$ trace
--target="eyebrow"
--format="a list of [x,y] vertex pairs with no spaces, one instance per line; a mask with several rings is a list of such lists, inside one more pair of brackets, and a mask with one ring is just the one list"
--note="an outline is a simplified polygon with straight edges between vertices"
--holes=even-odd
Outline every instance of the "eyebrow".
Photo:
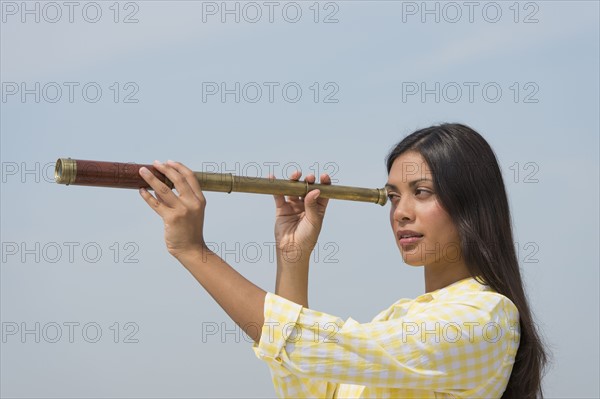
[[[410,182],[409,181],[409,186],[412,187],[418,183],[422,181],[429,181],[431,182],[433,180],[426,178],[419,178],[421,179],[414,180]],[[384,188],[388,188],[394,190],[398,190],[398,187],[395,185],[390,183],[386,183]]]

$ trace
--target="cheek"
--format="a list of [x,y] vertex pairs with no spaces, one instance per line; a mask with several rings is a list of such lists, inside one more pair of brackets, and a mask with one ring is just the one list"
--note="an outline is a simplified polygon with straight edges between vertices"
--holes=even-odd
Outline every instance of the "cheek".
[[452,229],[452,223],[448,215],[443,208],[441,208],[437,202],[433,202],[420,211],[421,221],[426,231],[430,237],[437,237],[441,238],[447,236]]
[[435,228],[434,232],[441,245],[456,244],[458,239],[458,235],[456,230],[450,217],[445,210],[439,208],[434,212],[432,212],[430,221]]

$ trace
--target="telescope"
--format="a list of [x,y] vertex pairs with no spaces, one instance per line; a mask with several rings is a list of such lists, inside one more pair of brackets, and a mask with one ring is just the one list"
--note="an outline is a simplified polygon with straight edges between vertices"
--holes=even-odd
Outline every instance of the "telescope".
[[[387,190],[383,188],[372,189],[337,185],[329,185],[279,179],[243,176],[239,176],[228,173],[193,172],[203,191],[226,192],[239,192],[303,197],[311,191],[317,189],[321,191],[320,197],[334,199],[376,203],[383,206],[387,201]],[[151,165],[129,163],[81,160],[77,160],[69,158],[58,158],[55,167],[55,182],[59,184],[136,189],[143,188],[152,189],[148,184],[139,174],[139,169],[144,166],[155,176],[170,188],[174,189],[174,184],[164,175]]]

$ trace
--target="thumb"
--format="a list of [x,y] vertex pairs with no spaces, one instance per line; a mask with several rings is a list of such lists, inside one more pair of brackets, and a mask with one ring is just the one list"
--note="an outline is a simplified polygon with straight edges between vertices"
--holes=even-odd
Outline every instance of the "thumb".
[[321,193],[320,190],[316,189],[311,191],[305,196],[304,201],[305,211],[307,215],[311,222],[315,222],[320,224],[322,220],[324,212],[319,210],[320,205],[317,201]]

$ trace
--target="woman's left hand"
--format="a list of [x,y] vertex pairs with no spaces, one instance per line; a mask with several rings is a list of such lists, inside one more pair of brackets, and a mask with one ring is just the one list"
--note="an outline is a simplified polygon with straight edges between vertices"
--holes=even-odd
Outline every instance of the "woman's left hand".
[[158,171],[167,176],[169,180],[173,183],[178,195],[173,192],[167,185],[163,183],[145,168],[140,168],[140,175],[154,190],[156,198],[145,189],[140,189],[140,194],[148,204],[164,221],[166,246],[170,254],[177,258],[189,253],[206,250],[206,246],[203,234],[203,228],[206,200],[201,190],[200,185],[193,172],[188,168],[179,162],[169,161],[164,164],[156,161],[152,164]]

